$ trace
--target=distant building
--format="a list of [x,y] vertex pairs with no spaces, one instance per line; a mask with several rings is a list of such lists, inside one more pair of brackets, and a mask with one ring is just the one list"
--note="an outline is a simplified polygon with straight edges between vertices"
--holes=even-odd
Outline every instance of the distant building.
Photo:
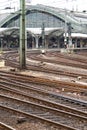
[[[83,12],[81,13],[71,11],[57,8],[41,5],[28,5],[26,9],[26,21],[27,39],[27,47],[30,48],[39,48],[43,47],[43,39],[44,41],[44,47],[47,48],[61,48],[65,47],[65,41],[67,45],[67,46],[71,44],[74,46],[72,47],[87,47],[87,14]],[[1,41],[3,41],[3,46],[8,47],[18,47],[19,45],[19,35],[20,17],[20,9],[19,11],[12,13],[8,15],[3,14],[3,17],[1,18],[0,25],[1,29],[0,34]],[[3,29],[4,27],[4,31]]]

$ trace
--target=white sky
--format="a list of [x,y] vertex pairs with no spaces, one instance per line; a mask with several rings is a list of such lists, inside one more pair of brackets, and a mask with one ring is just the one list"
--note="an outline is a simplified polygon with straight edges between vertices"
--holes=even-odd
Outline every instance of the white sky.
[[32,0],[32,2],[30,3],[34,4],[39,3],[52,6],[62,8],[67,8],[71,10],[72,10],[72,9],[76,11],[76,10],[80,11],[85,10],[87,10],[87,0]]
[[[31,2],[30,4],[34,5],[32,4],[36,5],[34,4],[42,4],[50,6],[52,6],[60,8],[65,8],[76,11],[77,9],[77,11],[81,11],[86,10],[87,12],[87,0],[25,0],[28,2],[32,1]],[[0,12],[4,11],[3,12],[5,11],[3,9],[7,7],[9,7],[14,8],[15,6],[15,10],[19,9],[20,5],[19,7],[20,1],[21,0],[0,0]]]

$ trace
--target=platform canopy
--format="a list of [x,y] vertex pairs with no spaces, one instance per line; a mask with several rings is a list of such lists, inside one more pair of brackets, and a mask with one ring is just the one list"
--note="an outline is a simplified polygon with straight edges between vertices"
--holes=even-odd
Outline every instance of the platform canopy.
[[[3,36],[1,37],[6,36],[10,36],[15,37],[19,36],[19,28],[17,27],[13,27],[11,28],[0,28],[0,36]],[[63,28],[45,28],[45,35],[50,35],[54,33],[55,33],[56,36],[59,36],[64,33],[64,32]],[[27,35],[32,35],[33,36],[37,35],[41,35],[42,29],[40,28],[26,28]]]

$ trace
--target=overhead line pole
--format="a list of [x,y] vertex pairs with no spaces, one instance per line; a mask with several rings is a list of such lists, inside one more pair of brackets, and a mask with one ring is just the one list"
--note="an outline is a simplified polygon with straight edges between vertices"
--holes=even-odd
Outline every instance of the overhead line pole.
[[67,5],[67,1],[69,0],[66,0],[65,9],[65,29],[64,42],[64,48],[67,48],[67,7],[66,9]]
[[26,67],[26,44],[25,46],[26,42],[26,38],[25,33],[26,33],[25,28],[25,0],[20,0],[20,59],[19,57],[20,63],[20,69],[25,69]]
[[42,48],[45,48],[45,26],[43,22],[42,25]]
[[66,49],[67,46],[67,12],[65,8],[65,30],[64,43]]

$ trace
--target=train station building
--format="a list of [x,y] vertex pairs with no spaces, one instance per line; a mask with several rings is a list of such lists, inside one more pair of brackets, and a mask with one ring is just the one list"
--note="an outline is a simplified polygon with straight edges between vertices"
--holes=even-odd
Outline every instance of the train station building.
[[[26,23],[26,38],[27,48],[43,48],[41,47],[48,48],[64,48],[66,43],[67,46],[71,45],[76,48],[83,48],[87,47],[87,16],[86,12],[76,12],[68,10],[57,8],[41,5],[31,5],[27,6],[25,11]],[[2,15],[2,17],[0,23],[0,45],[3,44],[1,45],[5,48],[19,47],[19,43],[20,19],[20,10],[5,16]]]

